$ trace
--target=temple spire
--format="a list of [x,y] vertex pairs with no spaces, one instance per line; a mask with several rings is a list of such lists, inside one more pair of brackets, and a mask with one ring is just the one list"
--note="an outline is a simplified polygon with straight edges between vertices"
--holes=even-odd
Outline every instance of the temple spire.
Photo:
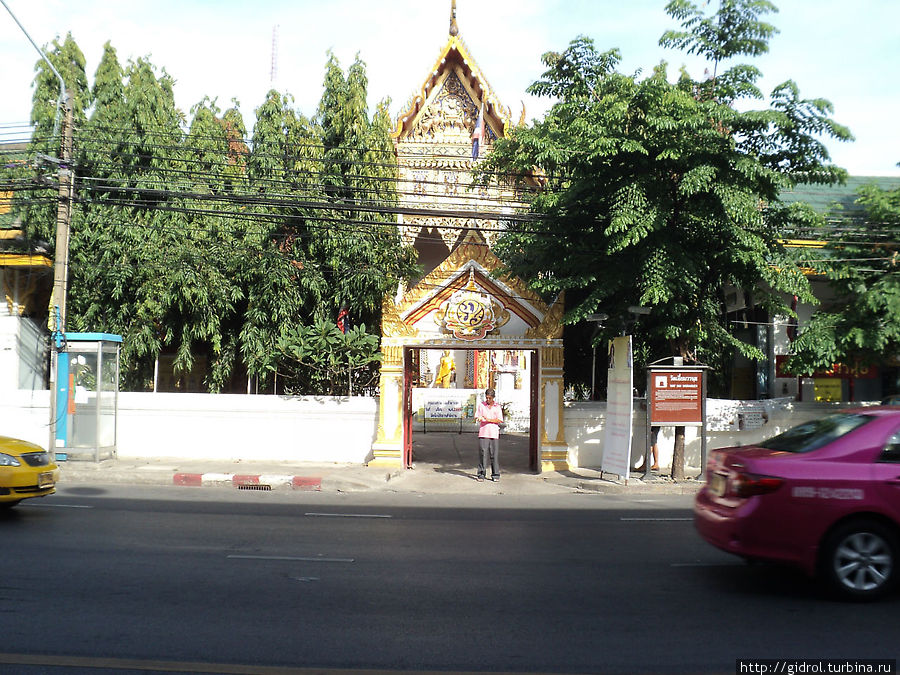
[[452,37],[458,35],[459,31],[456,19],[456,0],[451,0],[451,13],[449,33]]

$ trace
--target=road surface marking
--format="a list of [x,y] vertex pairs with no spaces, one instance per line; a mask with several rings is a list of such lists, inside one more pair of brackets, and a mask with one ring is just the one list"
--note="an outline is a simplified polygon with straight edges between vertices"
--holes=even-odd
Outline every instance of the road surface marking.
[[23,504],[22,506],[34,507],[55,508],[63,508],[86,509],[92,509],[95,507],[88,505],[72,505],[66,504],[44,503],[38,503],[36,504]]
[[[85,669],[99,669],[115,672],[130,670],[198,674],[238,675],[357,675],[362,672],[375,673],[394,673],[401,675],[410,671],[388,669],[361,671],[355,669],[335,668],[272,666],[190,661],[101,657],[66,655],[45,655],[6,653],[0,652],[0,665],[42,666]],[[436,675],[440,675],[440,671],[429,671]]]
[[255,555],[242,555],[235,554],[226,556],[230,559],[265,560],[292,561],[315,562],[355,562],[354,558],[335,558],[313,557],[277,556]]
[[308,517],[334,517],[357,518],[392,518],[392,515],[378,514],[355,514],[333,513],[326,513],[308,512],[303,514]]

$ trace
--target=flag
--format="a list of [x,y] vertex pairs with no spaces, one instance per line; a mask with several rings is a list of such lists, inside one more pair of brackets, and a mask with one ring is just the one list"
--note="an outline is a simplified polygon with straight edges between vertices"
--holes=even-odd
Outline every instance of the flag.
[[349,312],[346,306],[342,306],[338,314],[337,321],[337,326],[342,333],[346,333],[349,326]]
[[479,115],[477,119],[475,127],[472,134],[472,139],[473,143],[472,148],[472,159],[474,160],[478,159],[480,151],[480,145],[484,137],[484,102],[482,101]]

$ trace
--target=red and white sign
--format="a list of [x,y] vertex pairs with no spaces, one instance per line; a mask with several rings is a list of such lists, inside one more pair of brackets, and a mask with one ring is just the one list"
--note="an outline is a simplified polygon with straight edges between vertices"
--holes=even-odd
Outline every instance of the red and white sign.
[[702,408],[703,376],[702,370],[667,370],[663,371],[651,369],[650,374],[649,400],[650,404],[650,419],[652,425],[702,425]]

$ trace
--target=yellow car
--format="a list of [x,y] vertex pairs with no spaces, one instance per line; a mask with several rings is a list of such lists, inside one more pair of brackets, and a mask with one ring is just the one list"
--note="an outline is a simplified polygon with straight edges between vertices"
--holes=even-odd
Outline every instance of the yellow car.
[[59,476],[59,470],[50,454],[37,445],[23,440],[0,436],[0,508],[15,506],[22,499],[45,496],[54,493]]

